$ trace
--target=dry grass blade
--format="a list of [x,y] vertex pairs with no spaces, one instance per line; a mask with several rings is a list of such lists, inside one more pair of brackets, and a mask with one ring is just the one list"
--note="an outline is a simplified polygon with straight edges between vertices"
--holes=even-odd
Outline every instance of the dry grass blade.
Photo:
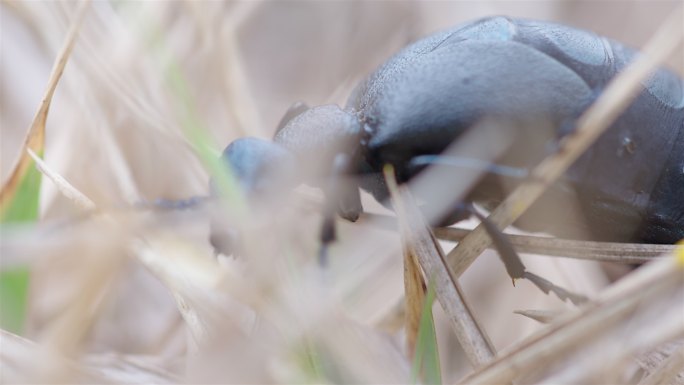
[[85,210],[92,210],[96,208],[94,202],[74,187],[63,177],[49,168],[45,162],[41,158],[36,155],[34,151],[27,147],[27,151],[30,157],[36,162],[36,166],[41,173],[51,180],[62,194],[79,207]]
[[[409,244],[405,244],[403,248],[404,262],[404,283],[406,307],[404,315],[405,317],[405,329],[407,341],[407,357],[411,358],[415,356],[416,343],[425,300],[426,290],[426,285],[416,256],[413,252],[413,247]],[[407,236],[403,236],[403,240],[407,240]]]
[[68,369],[73,376],[72,379],[79,383],[137,383],[141,384],[154,383],[179,383],[181,379],[143,357],[119,355],[90,355],[83,357],[82,362],[77,362],[59,355],[54,352],[50,352],[34,342],[0,329],[0,343],[3,347],[0,351],[0,365],[3,369],[2,376],[3,383],[15,383],[39,378],[34,361],[38,359],[47,366],[60,366]]
[[[25,149],[30,149],[36,153],[40,153],[43,151],[45,138],[45,127],[50,106],[53,96],[72,50],[82,22],[89,5],[89,1],[83,1],[78,7],[62,47],[56,58],[49,78],[48,83],[39,107],[33,119],[23,147]],[[0,210],[4,210],[14,195],[20,183],[30,164],[31,159],[27,153],[23,151],[11,175],[4,184],[0,193]]]
[[[48,328],[44,343],[52,350],[60,352],[68,357],[75,356],[80,350],[99,314],[99,308],[103,305],[103,300],[110,291],[110,287],[116,280],[124,259],[118,249],[114,248],[108,252],[101,253],[95,258],[80,258],[78,268],[84,270],[81,279],[82,293],[74,297],[69,306]],[[31,148],[27,148],[27,155],[35,161],[39,170],[56,184],[59,190],[68,198],[84,209],[91,210],[96,208],[95,204],[86,196],[75,188],[60,175],[50,170],[44,162],[33,152]],[[71,365],[56,364],[52,365],[47,364],[40,373],[36,374],[36,378],[41,381],[50,380],[68,381],[82,374]]]
[[683,344],[676,350],[653,371],[639,382],[639,385],[672,384],[680,384],[684,382],[684,344]]
[[[596,261],[629,264],[645,263],[674,252],[676,246],[672,245],[602,242],[582,241],[539,236],[506,234],[510,243],[521,253],[528,253],[546,256],[554,256]],[[453,242],[459,242],[473,231],[471,229],[448,227],[438,227],[433,229],[434,234],[438,239]],[[372,224],[391,229],[396,229],[396,221],[394,217],[380,214],[364,213],[360,219],[366,219]],[[487,248],[494,248],[490,244]]]
[[[577,159],[612,123],[628,105],[638,91],[642,81],[674,52],[683,37],[680,32],[682,11],[680,7],[669,18],[646,46],[640,56],[621,73],[612,80],[602,95],[579,119],[577,132],[566,139],[557,153],[550,156],[534,169],[529,182],[523,184],[511,193],[504,202],[491,213],[489,219],[502,229],[509,226],[542,195],[545,190]],[[460,276],[467,268],[491,242],[482,225],[480,225],[446,256],[456,276]]]
[[[231,321],[241,315],[237,311],[232,315],[225,315],[220,304],[225,299],[221,294],[220,288],[229,276],[224,269],[217,269],[216,261],[204,258],[204,255],[200,255],[189,245],[172,239],[168,236],[162,234],[130,242],[129,249],[140,261],[148,269],[168,288],[176,300],[177,306],[190,332],[191,338],[191,347],[193,351],[211,342],[220,328],[237,326],[231,325]],[[230,281],[234,284],[240,281],[239,277],[231,276]]]
[[[673,253],[676,246],[672,245],[602,242],[582,241],[545,237],[507,234],[508,239],[518,252],[537,254],[547,256],[555,256],[579,259],[630,264],[646,263],[654,259],[660,258],[664,255]],[[455,228],[434,228],[435,235],[438,239],[459,242],[469,234],[472,230]]]
[[[602,334],[590,340],[579,349],[563,357],[562,365],[553,369],[552,373],[544,378],[544,382],[551,384],[560,383],[621,383],[630,382],[633,375],[631,368],[637,368],[638,364],[633,357],[637,354],[658,347],[664,343],[684,337],[684,326],[679,305],[684,302],[684,291],[668,291],[665,295],[652,299],[646,306],[638,308],[636,313],[626,317],[609,329],[605,330]],[[674,294],[674,298],[667,297]]]
[[[362,79],[400,47],[437,29],[490,14],[512,14],[585,26],[633,45],[642,41],[627,39],[569,14],[570,8],[533,5],[530,12],[500,2],[453,11],[457,3],[405,3],[129,2],[107,1],[91,2],[76,37],[74,17],[87,2],[0,2],[2,30],[12,37],[2,44],[3,57],[8,59],[0,74],[7,96],[1,104],[4,184],[22,155],[29,159],[28,172],[41,178],[40,224],[4,226],[0,246],[0,268],[31,268],[25,340],[0,332],[0,383],[412,383],[453,383],[474,371],[456,340],[454,328],[472,360],[483,369],[496,359],[489,337],[498,349],[512,345],[544,326],[510,313],[512,309],[553,309],[558,303],[524,281],[513,291],[494,253],[479,260],[462,280],[449,273],[444,254],[427,224],[437,217],[415,215],[412,198],[403,202],[404,237],[412,240],[405,256],[407,289],[403,290],[399,235],[358,223],[337,222],[339,239],[329,247],[331,263],[323,273],[315,260],[321,211],[291,203],[288,189],[262,204],[255,199],[243,221],[213,200],[190,210],[138,210],[140,201],[173,200],[206,195],[209,176],[202,162],[239,136],[268,137],[291,102],[342,104],[353,87],[346,79]],[[427,169],[408,186],[419,207],[440,216],[454,208],[480,179],[482,170],[439,163]],[[528,258],[535,273],[593,296],[606,282],[595,264],[548,258]],[[475,143],[463,143],[453,156],[495,163],[515,142],[499,142],[500,149],[483,155],[507,128],[493,122],[493,127],[474,127]],[[73,52],[60,56],[69,63],[51,90],[34,122],[45,134],[44,150],[24,143],[67,33],[74,35]],[[543,239],[528,248],[537,252],[620,255],[625,249],[607,250],[587,244]],[[239,256],[212,256],[210,233],[225,224],[231,242],[239,241]],[[406,330],[418,335],[415,354],[405,355]],[[655,18],[643,14],[634,29],[650,30]],[[201,146],[183,134],[196,129],[205,135]],[[364,194],[366,209],[383,210]],[[436,288],[446,313],[432,302]],[[444,172],[430,180],[422,180],[441,166]],[[426,278],[431,278],[428,301],[423,296]],[[406,290],[410,321],[401,305]],[[315,192],[304,185],[294,192]],[[576,276],[565,264],[583,271]]]
[[[177,299],[178,307],[192,332],[196,342],[205,340],[207,334],[205,326],[200,322],[201,317],[197,315],[195,309],[186,302],[189,289],[178,283],[188,281],[187,273],[195,273],[194,285],[200,282],[208,282],[213,286],[220,278],[213,266],[208,266],[194,262],[188,263],[182,260],[176,260],[176,263],[169,263],[169,256],[162,257],[150,247],[148,243],[143,241],[131,242],[130,249],[152,272],[166,283],[172,291]],[[36,165],[42,173],[55,183],[61,193],[80,207],[89,210],[97,209],[95,204],[86,196],[75,188],[71,184],[58,174],[50,170],[44,162],[28,149],[29,155],[36,161]],[[113,218],[107,215],[107,219],[117,222]],[[184,266],[188,266],[179,268],[177,266]]]
[[457,337],[473,366],[478,367],[492,360],[496,354],[495,350],[484,330],[478,323],[467,304],[456,280],[449,271],[441,251],[430,233],[408,191],[405,187],[398,187],[389,166],[385,172],[386,181],[391,194],[393,205],[398,216],[402,235],[406,238],[405,243],[412,248],[413,254],[417,256],[425,274],[429,281],[433,282],[438,299],[450,319]]
[[[82,369],[74,362],[29,340],[0,329],[0,345],[3,347],[0,350],[0,365],[2,368],[2,377],[3,383],[34,382],[45,381],[44,373],[40,370],[36,370],[35,361],[38,360],[42,362],[44,368],[60,367],[80,378],[87,377]],[[103,381],[103,378],[90,378],[89,381]]]
[[[176,299],[179,309],[191,332],[195,347],[207,340],[210,333],[209,327],[203,320],[203,316],[199,314],[192,299],[197,297],[203,291],[209,292],[217,287],[223,276],[215,267],[215,264],[200,258],[192,258],[188,260],[186,253],[178,252],[182,245],[177,245],[173,252],[168,252],[163,255],[153,247],[154,242],[141,238],[129,242],[128,248],[150,271],[167,285]],[[34,159],[39,170],[55,184],[60,192],[81,208],[88,210],[98,209],[91,199],[71,185],[67,180],[52,170],[28,148],[29,155]],[[105,215],[106,220],[118,226],[122,223],[110,215]]]
[[[648,344],[661,343],[663,338],[670,338],[684,332],[684,326],[678,313],[679,307],[672,302],[680,301],[684,287],[684,276],[681,265],[672,258],[668,258],[649,265],[620,281],[605,291],[594,301],[584,306],[580,312],[567,315],[500,357],[494,362],[461,382],[465,384],[478,383],[498,383],[515,380],[521,376],[528,375],[542,368],[548,368],[562,360],[566,361],[574,353],[580,357],[586,350],[593,349],[603,353],[601,360],[592,359],[607,365],[604,347],[608,343],[621,345],[622,349],[619,355],[609,357],[616,360],[632,353],[625,346],[626,333],[635,333],[634,328],[640,328],[642,335],[631,349],[644,349]],[[635,316],[647,317],[650,323],[648,332],[635,320]],[[661,314],[664,308],[672,314]],[[562,365],[572,370],[572,365]],[[662,316],[663,323],[658,326],[659,321]]]
[[558,311],[548,310],[518,310],[513,313],[517,314],[522,315],[529,318],[541,323],[546,324],[550,323],[559,317],[563,313]]
[[[101,308],[107,295],[111,293],[111,286],[119,278],[117,273],[121,270],[124,260],[121,253],[115,249],[110,252],[97,255],[97,258],[81,259],[82,276],[81,281],[82,292],[73,298],[69,305],[58,318],[53,321],[47,331],[46,337],[43,341],[48,348],[60,352],[68,357],[72,357],[80,353],[84,343],[100,313]],[[68,368],[60,367],[50,367],[44,374],[43,381],[68,381],[74,374]]]
[[146,356],[138,356],[111,354],[104,355],[90,355],[86,356],[82,359],[84,369],[91,373],[102,377],[113,383],[160,384],[177,384],[182,382],[182,378],[167,370],[157,364],[158,359],[152,359]]

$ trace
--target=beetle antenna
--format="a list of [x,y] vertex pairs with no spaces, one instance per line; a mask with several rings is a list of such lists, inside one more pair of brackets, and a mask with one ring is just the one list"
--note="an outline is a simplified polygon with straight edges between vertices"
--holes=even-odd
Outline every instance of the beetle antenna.
[[155,210],[183,210],[194,209],[201,205],[210,201],[213,198],[209,196],[193,196],[185,199],[174,200],[159,198],[152,201],[144,200],[135,204],[135,207],[140,209]]

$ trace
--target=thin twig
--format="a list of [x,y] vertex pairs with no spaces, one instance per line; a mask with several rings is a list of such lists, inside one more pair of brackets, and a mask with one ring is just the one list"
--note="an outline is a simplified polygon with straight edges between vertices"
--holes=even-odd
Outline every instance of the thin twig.
[[[75,12],[74,17],[60,50],[55,59],[42,100],[34,116],[22,149],[30,149],[37,153],[43,152],[45,136],[45,128],[49,110],[54,93],[63,73],[73,48],[83,20],[90,3],[91,2],[87,0],[80,3]],[[11,175],[3,185],[0,191],[0,210],[4,210],[16,192],[18,187],[30,164],[30,157],[26,152],[22,151],[14,167]]]
[[684,345],[682,345],[677,349],[652,372],[640,381],[638,385],[645,385],[668,384],[675,383],[676,379],[676,376],[680,375],[684,377]]
[[532,309],[530,310],[515,310],[514,313],[521,315],[534,320],[540,323],[545,324],[551,323],[553,321],[563,314],[563,311],[551,310],[538,310]]
[[412,199],[411,195],[406,187],[398,187],[392,171],[386,172],[385,176],[395,209],[398,215],[402,229],[402,236],[406,238],[406,244],[413,248],[412,253],[416,255],[428,281],[433,282],[438,300],[449,317],[456,335],[472,365],[478,367],[492,360],[496,354],[495,348],[487,336],[485,331],[478,323],[466,302],[456,278],[450,273],[441,249],[434,239]]
[[662,310],[657,300],[661,299],[666,300],[680,295],[684,282],[681,264],[671,257],[645,266],[607,289],[595,300],[584,306],[580,312],[573,312],[561,317],[546,328],[528,338],[516,347],[501,356],[494,362],[464,379],[462,384],[491,383],[499,383],[511,381],[518,377],[529,373],[538,368],[546,367],[566,357],[572,352],[590,345],[590,341],[594,340],[626,319],[634,315],[638,308],[640,314],[650,314],[654,311]]
[[[518,252],[536,254],[544,256],[554,256],[596,261],[629,264],[645,263],[660,258],[664,255],[673,253],[676,247],[672,245],[625,243],[582,241],[529,235],[505,234]],[[470,233],[471,229],[448,227],[433,228],[434,235],[441,240],[459,242]],[[396,220],[393,216],[369,213],[365,213],[360,217],[368,223],[386,228],[396,229]],[[490,244],[487,248],[494,248]]]
[[88,211],[95,210],[96,206],[94,202],[84,194],[77,189],[62,176],[53,170],[33,151],[29,148],[27,148],[28,155],[36,162],[36,167],[43,175],[51,180],[63,195],[82,209]]
[[[3,382],[12,383],[20,383],[40,381],[40,373],[44,367],[57,366],[67,369],[74,376],[69,379],[81,383],[137,383],[141,384],[150,383],[180,383],[182,378],[157,365],[157,361],[161,362],[164,359],[152,359],[148,356],[140,356],[116,354],[95,354],[81,357],[79,362],[49,350],[33,341],[0,329],[0,345],[4,348],[0,349],[0,365],[3,369]],[[41,365],[35,365],[38,358]]]
[[405,301],[406,305],[404,314],[405,324],[405,331],[407,342],[407,358],[412,359],[415,355],[415,350],[422,317],[426,293],[426,284],[419,264],[417,255],[413,252],[413,247],[409,244],[405,244],[403,248],[404,259],[404,281]]
[[[174,295],[180,312],[191,331],[194,342],[198,345],[207,340],[207,327],[193,304],[192,298],[196,293],[203,292],[195,287],[203,284],[216,285],[221,278],[220,271],[215,269],[214,262],[200,263],[194,258],[190,264],[181,257],[168,254],[163,255],[157,250],[144,237],[137,235],[127,246],[127,250],[138,258],[141,263],[165,283]],[[98,208],[92,200],[72,185],[63,177],[51,169],[28,148],[28,154],[34,159],[39,170],[55,184],[60,192],[67,198],[82,208],[89,211],[98,211]],[[104,213],[103,219],[118,226],[124,225],[119,219],[110,214]],[[187,284],[189,274],[195,274],[191,284]],[[173,257],[175,263],[168,263]],[[97,282],[102,282],[102,278],[98,277]],[[204,282],[197,278],[204,278]]]
[[[579,259],[628,264],[645,263],[674,251],[675,245],[647,244],[604,242],[582,241],[545,237],[507,234],[510,241],[517,251],[523,253],[530,253],[548,256],[555,256]],[[457,241],[464,238],[471,230],[451,228],[437,228],[434,233],[439,239],[453,241]]]

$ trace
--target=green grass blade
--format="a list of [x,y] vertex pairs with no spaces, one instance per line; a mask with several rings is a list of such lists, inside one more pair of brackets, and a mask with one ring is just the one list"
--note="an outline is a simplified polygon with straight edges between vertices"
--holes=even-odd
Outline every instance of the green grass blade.
[[434,324],[432,308],[435,298],[435,292],[434,285],[430,282],[424,304],[418,334],[415,354],[412,372],[412,383],[418,383],[418,378],[421,378],[423,383],[430,384],[442,384],[440,361],[435,328]]
[[32,160],[26,173],[23,177],[16,192],[8,206],[2,213],[0,220],[1,223],[23,223],[34,222],[38,219],[39,209],[39,201],[40,189],[42,178],[42,174],[37,170]]
[[18,334],[23,334],[28,306],[28,293],[30,277],[30,273],[28,268],[22,267],[14,269],[0,272],[0,327],[5,330]]
[[[26,267],[21,267],[0,272],[0,328],[19,334],[23,333],[28,307],[28,296],[30,277],[30,270]],[[40,187],[42,182],[42,175],[32,162],[22,179],[16,192],[6,209],[2,213],[0,220],[3,224],[14,223],[29,223],[37,221],[39,214]]]

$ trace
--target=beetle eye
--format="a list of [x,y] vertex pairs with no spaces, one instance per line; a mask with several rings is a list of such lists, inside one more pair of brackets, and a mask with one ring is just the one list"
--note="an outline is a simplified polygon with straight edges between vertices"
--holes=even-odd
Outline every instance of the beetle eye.
[[280,130],[286,126],[291,120],[305,112],[311,108],[308,105],[300,101],[301,102],[296,102],[291,106],[289,108],[281,119],[277,126],[275,133],[277,134]]

